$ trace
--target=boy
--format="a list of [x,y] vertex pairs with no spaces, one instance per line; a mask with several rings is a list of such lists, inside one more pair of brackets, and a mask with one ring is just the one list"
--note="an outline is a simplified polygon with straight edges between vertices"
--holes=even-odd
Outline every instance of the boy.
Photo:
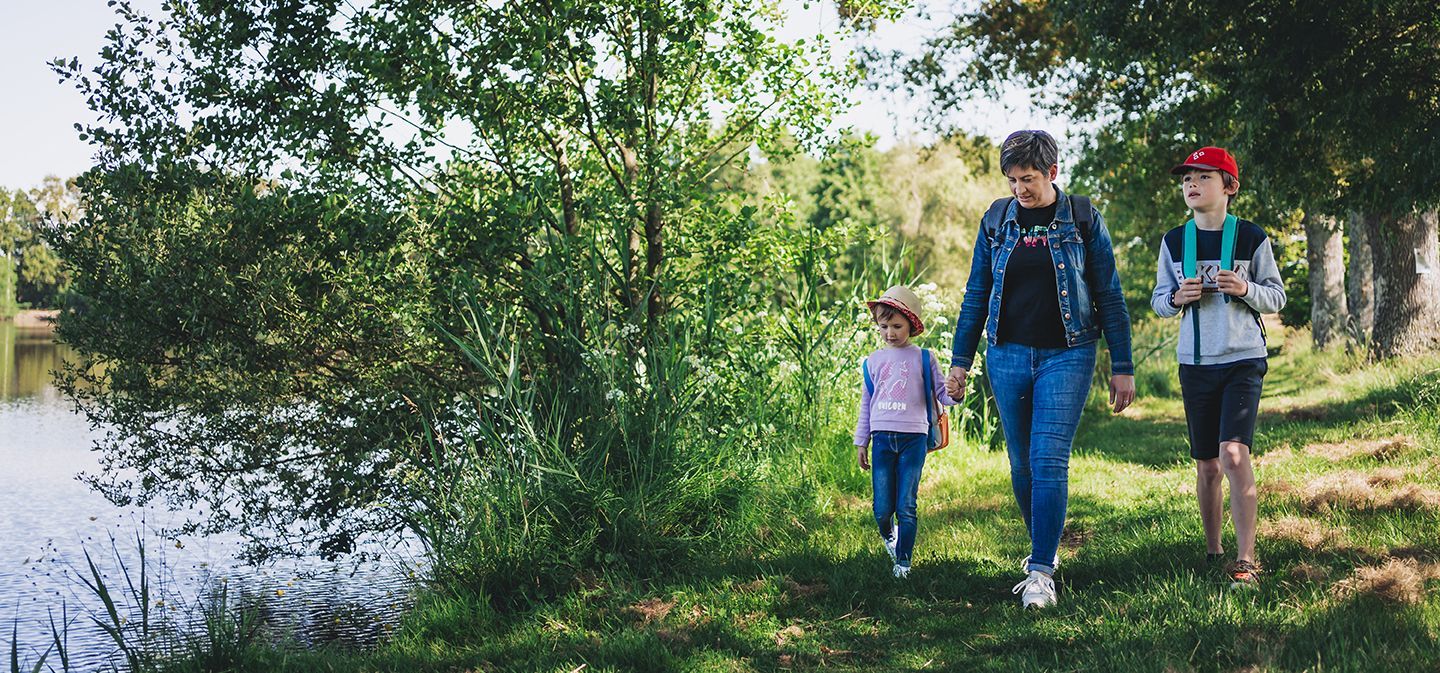
[[1223,148],[1203,147],[1170,171],[1180,176],[1184,201],[1195,219],[1166,233],[1161,244],[1152,308],[1162,317],[1182,316],[1177,354],[1192,457],[1197,461],[1196,491],[1207,545],[1207,562],[1216,563],[1223,557],[1221,474],[1229,483],[1237,549],[1236,560],[1225,569],[1234,587],[1256,584],[1261,569],[1255,558],[1257,494],[1250,456],[1263,378],[1267,370],[1267,351],[1260,313],[1277,313],[1287,302],[1270,241],[1259,227],[1226,212],[1239,189],[1238,166],[1233,156]]

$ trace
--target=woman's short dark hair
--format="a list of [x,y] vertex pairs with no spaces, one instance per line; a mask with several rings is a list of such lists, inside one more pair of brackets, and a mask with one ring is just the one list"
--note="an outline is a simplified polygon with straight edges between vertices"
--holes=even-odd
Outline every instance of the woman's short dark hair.
[[1012,167],[1033,168],[1045,173],[1058,162],[1058,147],[1054,137],[1042,130],[1022,130],[1009,134],[1002,144],[1000,161],[1002,173],[1007,173]]

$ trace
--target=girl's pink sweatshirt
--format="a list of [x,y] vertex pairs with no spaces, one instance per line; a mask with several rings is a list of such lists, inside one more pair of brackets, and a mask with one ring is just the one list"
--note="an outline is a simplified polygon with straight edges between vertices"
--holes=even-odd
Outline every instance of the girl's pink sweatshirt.
[[[859,417],[854,437],[855,446],[868,446],[873,431],[889,431],[924,434],[928,432],[921,349],[912,343],[900,348],[886,347],[874,351],[867,359],[870,375],[874,385],[874,394],[865,386],[862,373]],[[932,388],[929,395],[944,405],[951,406],[956,404],[944,388],[945,377],[940,372],[938,355],[932,350],[930,359]]]

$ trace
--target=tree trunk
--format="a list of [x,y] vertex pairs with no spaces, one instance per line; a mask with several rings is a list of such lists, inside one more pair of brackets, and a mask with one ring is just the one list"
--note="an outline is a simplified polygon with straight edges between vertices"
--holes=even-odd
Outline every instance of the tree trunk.
[[1309,274],[1309,288],[1311,299],[1311,321],[1312,337],[1316,348],[1323,349],[1342,337],[1347,323],[1347,300],[1344,281],[1345,272],[1343,253],[1342,225],[1337,218],[1326,216],[1307,216],[1305,220]]
[[1348,238],[1347,248],[1349,255],[1346,278],[1349,319],[1347,327],[1350,337],[1357,344],[1369,344],[1372,335],[1375,307],[1374,260],[1370,242],[1370,231],[1377,226],[1375,215],[1352,210],[1347,230]]
[[1440,242],[1437,238],[1437,210],[1422,213],[1409,213],[1393,218],[1376,218],[1371,231],[1371,248],[1374,254],[1375,293],[1376,297],[1373,335],[1374,355],[1383,358],[1426,352],[1440,344],[1440,267]]

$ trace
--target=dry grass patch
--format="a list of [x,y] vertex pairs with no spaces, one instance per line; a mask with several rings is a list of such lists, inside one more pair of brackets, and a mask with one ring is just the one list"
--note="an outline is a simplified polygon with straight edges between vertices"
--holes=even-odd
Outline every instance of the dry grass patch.
[[1288,461],[1294,457],[1294,451],[1287,445],[1266,452],[1260,455],[1253,457],[1252,461],[1255,466],[1260,467],[1264,467],[1274,465]]
[[1375,470],[1371,471],[1366,481],[1373,486],[1393,486],[1403,481],[1405,474],[1403,470],[1391,467],[1383,467]]
[[1318,566],[1303,562],[1293,566],[1290,570],[1290,576],[1298,580],[1306,582],[1317,583],[1328,579],[1330,573],[1329,569],[1322,566]]
[[1440,509],[1440,491],[1413,484],[1408,484],[1392,492],[1380,496],[1375,504],[1378,509],[1389,509],[1415,511]]
[[1388,461],[1415,447],[1414,440],[1406,436],[1394,436],[1386,438],[1333,443],[1318,443],[1307,446],[1305,452],[1309,455],[1326,459],[1332,462],[1339,462],[1357,457],[1366,457],[1381,461]]
[[[1262,480],[1257,483],[1257,491],[1259,495],[1282,497],[1293,496],[1299,493],[1299,488],[1292,482],[1282,479],[1266,479]],[[1193,494],[1194,490],[1192,485],[1191,493]]]
[[1321,476],[1314,479],[1305,486],[1302,492],[1302,498],[1307,508],[1314,510],[1333,508],[1368,509],[1372,507],[1376,496],[1375,488],[1370,484],[1366,475],[1355,472],[1341,472]]
[[1429,580],[1440,579],[1440,564],[1423,564],[1412,559],[1391,559],[1379,566],[1368,566],[1357,568],[1353,576],[1336,584],[1333,590],[1338,597],[1371,596],[1389,602],[1401,604],[1419,604],[1425,600],[1426,584]]
[[1265,539],[1290,541],[1312,551],[1343,546],[1343,531],[1317,520],[1297,517],[1286,517],[1281,519],[1262,522],[1259,531],[1260,536]]
[[643,600],[625,608],[624,612],[644,626],[665,619],[676,606],[676,601],[668,601],[656,598]]
[[784,579],[785,594],[791,597],[798,598],[807,598],[822,595],[828,591],[828,586],[823,582],[819,582],[812,584],[802,584],[790,578]]

